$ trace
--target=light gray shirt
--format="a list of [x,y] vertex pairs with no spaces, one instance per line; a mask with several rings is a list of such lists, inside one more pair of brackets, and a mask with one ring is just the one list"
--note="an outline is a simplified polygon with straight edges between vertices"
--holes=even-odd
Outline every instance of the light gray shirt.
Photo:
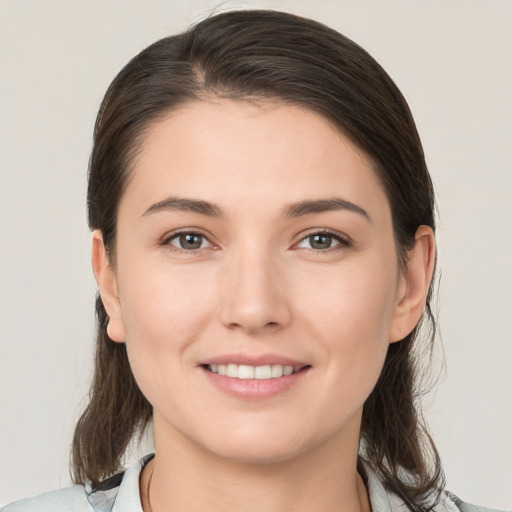
[[[143,512],[140,499],[139,478],[143,467],[153,456],[149,455],[140,460],[123,474],[110,479],[106,490],[94,490],[88,485],[77,485],[15,502],[2,508],[0,512]],[[398,496],[386,490],[376,474],[367,464],[363,464],[367,479],[367,486],[372,512],[409,512],[408,508]],[[444,492],[441,501],[435,507],[432,512],[500,512],[466,503],[450,493]]]

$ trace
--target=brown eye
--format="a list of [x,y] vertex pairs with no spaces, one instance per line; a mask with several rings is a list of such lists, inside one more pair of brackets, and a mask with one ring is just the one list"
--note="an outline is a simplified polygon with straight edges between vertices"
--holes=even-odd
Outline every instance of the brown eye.
[[319,251],[326,250],[340,246],[339,248],[350,245],[348,241],[341,236],[328,232],[316,232],[318,233],[313,233],[303,238],[296,247]]
[[208,243],[207,239],[202,235],[198,233],[186,232],[188,233],[179,233],[175,235],[169,240],[169,244],[177,248],[185,250],[197,250],[205,247]]
[[327,249],[331,247],[333,241],[333,237],[329,235],[325,234],[316,234],[308,237],[311,248],[316,249]]

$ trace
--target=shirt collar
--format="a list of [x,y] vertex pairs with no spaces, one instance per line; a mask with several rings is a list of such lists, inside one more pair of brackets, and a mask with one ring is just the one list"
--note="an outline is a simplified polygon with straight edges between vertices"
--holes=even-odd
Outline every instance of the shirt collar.
[[[89,494],[88,499],[96,512],[143,512],[140,497],[140,475],[143,468],[154,456],[154,454],[149,454],[142,458],[125,472],[122,478],[120,485],[114,488],[106,490],[93,492]],[[363,471],[369,497],[372,512],[407,512],[409,509],[401,499],[394,494],[387,491],[378,477],[376,473],[368,463],[363,460],[360,467]]]

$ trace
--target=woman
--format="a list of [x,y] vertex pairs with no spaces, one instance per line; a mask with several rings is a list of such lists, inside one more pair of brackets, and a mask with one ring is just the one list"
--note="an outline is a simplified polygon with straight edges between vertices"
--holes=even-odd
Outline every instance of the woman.
[[[125,511],[258,510],[330,511],[353,510],[480,510],[443,491],[443,476],[438,454],[424,427],[417,406],[417,370],[413,356],[421,322],[430,323],[430,337],[436,329],[430,306],[435,259],[434,196],[419,137],[405,100],[386,73],[364,50],[331,29],[312,21],[279,12],[243,11],[212,16],[183,34],[161,40],[140,53],[118,75],[107,92],[96,123],[88,190],[89,221],[93,234],[92,263],[99,289],[96,367],[90,401],[76,428],[73,449],[74,487],[8,506],[5,510]],[[126,446],[152,422],[156,452],[123,473],[119,473]]]

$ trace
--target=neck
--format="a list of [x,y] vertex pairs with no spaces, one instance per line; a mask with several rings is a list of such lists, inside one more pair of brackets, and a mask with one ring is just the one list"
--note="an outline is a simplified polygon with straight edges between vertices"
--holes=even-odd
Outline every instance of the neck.
[[[155,457],[146,467],[141,477],[141,495],[144,512],[162,512],[168,510],[175,512],[215,512],[221,510],[225,512],[281,512],[288,509],[297,512],[357,512],[370,510],[365,487],[356,469],[358,440],[358,430],[345,435],[334,436],[320,446],[285,460],[268,463],[252,463],[228,460],[201,449],[185,438],[169,443],[169,436],[160,437],[155,430]],[[150,499],[151,509],[148,502],[147,489],[151,474]]]

